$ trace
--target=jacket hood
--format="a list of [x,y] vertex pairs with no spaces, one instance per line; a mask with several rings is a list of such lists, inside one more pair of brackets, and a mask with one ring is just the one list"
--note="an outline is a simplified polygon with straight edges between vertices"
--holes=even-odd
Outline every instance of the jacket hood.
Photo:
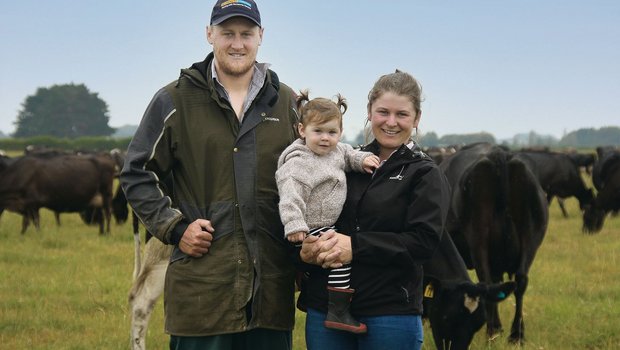
[[213,83],[211,79],[210,80],[211,75],[209,69],[210,65],[214,58],[213,52],[211,52],[203,61],[194,63],[188,68],[181,69],[179,79],[185,78],[189,79],[192,83],[198,87],[206,89],[213,87]]
[[279,158],[278,163],[278,167],[280,167],[286,162],[296,157],[300,157],[306,154],[312,154],[312,152],[305,144],[304,140],[300,139],[297,139],[283,151]]

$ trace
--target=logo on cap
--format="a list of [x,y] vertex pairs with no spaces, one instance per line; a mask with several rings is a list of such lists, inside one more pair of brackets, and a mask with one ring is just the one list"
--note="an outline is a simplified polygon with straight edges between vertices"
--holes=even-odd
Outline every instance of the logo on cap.
[[229,6],[234,5],[239,5],[247,7],[250,11],[252,9],[252,5],[249,2],[241,0],[227,0],[229,1],[225,1],[220,5],[222,9]]

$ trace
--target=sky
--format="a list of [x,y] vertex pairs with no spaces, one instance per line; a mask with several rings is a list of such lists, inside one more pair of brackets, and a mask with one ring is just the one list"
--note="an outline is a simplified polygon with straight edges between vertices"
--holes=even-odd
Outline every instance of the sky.
[[[438,135],[489,132],[502,139],[531,131],[560,138],[566,133],[582,128],[597,128],[620,125],[620,0],[505,0],[432,1],[410,0],[379,1],[329,0],[257,0],[265,32],[257,61],[270,63],[282,81],[296,90],[310,89],[310,97],[334,97],[338,92],[348,99],[349,108],[344,117],[345,138],[353,139],[364,127],[368,91],[381,75],[400,69],[416,76],[423,88],[422,118],[419,127],[419,133],[434,132]],[[211,50],[205,33],[214,1],[114,0],[100,1],[90,0],[0,1],[0,131],[9,134],[15,131],[15,121],[24,101],[41,87],[72,83],[85,85],[108,104],[109,126],[137,125],[155,91],[178,77],[180,69],[202,60]]]

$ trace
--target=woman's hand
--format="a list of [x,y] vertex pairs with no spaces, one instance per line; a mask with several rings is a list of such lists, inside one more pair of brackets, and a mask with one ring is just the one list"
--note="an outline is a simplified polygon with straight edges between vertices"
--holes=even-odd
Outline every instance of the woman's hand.
[[300,253],[301,260],[307,263],[322,266],[325,259],[330,253],[334,253],[332,248],[338,243],[335,237],[335,231],[331,230],[323,233],[320,237],[309,235],[305,238],[302,244],[302,248]]
[[300,254],[302,261],[308,263],[322,266],[324,268],[336,268],[340,267],[345,263],[349,263],[352,258],[352,253],[350,237],[331,230],[322,233],[321,237],[312,236],[308,236],[303,242]]
[[334,248],[340,252],[336,258],[338,259],[334,262],[340,263],[340,265],[345,264],[349,264],[353,258],[353,250],[351,247],[351,237],[344,235],[341,233],[336,233],[336,237],[338,240],[338,242]]

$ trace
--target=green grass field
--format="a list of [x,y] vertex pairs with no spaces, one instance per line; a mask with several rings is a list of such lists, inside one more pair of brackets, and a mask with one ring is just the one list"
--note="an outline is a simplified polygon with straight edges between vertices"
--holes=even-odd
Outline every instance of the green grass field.
[[[32,226],[24,235],[20,235],[21,216],[5,212],[0,219],[0,349],[129,349],[129,323],[127,300],[133,266],[133,240],[130,225],[114,226],[111,236],[99,236],[97,227],[83,225],[76,214],[61,214],[62,226],[57,227],[51,212],[42,209],[41,229],[38,233]],[[607,218],[603,231],[591,236],[581,234],[581,220],[576,200],[566,200],[570,218],[562,218],[556,202],[551,204],[550,222],[546,237],[531,269],[529,286],[525,295],[524,310],[526,342],[522,349],[620,349],[620,217]],[[518,349],[507,343],[507,335],[514,312],[514,297],[500,304],[500,312],[505,332],[491,343],[486,341],[483,328],[476,336],[471,349]],[[147,340],[148,349],[168,349],[168,338],[163,332],[163,314],[161,300],[153,314]],[[303,326],[303,313],[299,312],[294,337],[294,349],[304,349]],[[423,349],[434,349],[430,329],[425,325],[426,339]]]

